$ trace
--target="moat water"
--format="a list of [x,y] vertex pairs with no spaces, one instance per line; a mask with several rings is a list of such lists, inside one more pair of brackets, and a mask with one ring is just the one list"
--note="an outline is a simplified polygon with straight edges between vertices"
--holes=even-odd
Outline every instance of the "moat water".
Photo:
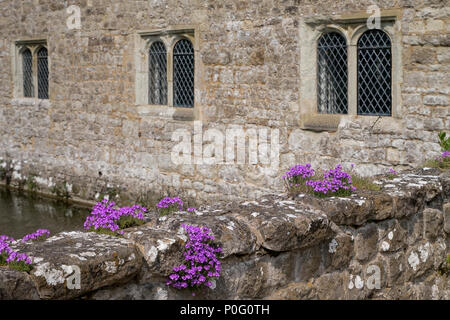
[[45,198],[44,198],[24,192],[13,191],[0,186],[0,235],[7,235],[16,239],[20,239],[26,234],[34,232],[38,229],[49,229],[51,236],[63,231],[69,231],[82,230],[85,219],[92,209]]

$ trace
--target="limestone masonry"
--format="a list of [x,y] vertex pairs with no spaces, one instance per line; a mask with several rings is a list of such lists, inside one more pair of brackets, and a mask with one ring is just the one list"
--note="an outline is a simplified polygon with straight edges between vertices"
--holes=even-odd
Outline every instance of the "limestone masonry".
[[[386,172],[391,166],[398,170],[412,168],[439,154],[437,132],[450,129],[449,105],[450,53],[449,15],[448,1],[432,0],[362,1],[268,0],[253,1],[175,0],[75,0],[65,1],[43,0],[6,0],[0,5],[0,168],[11,173],[1,178],[17,185],[33,177],[42,192],[65,194],[92,201],[107,193],[134,200],[148,192],[153,194],[176,193],[194,201],[219,199],[258,198],[264,193],[283,190],[281,174],[294,164],[311,162],[315,168],[329,168],[338,163],[355,163],[358,174],[369,175]],[[382,27],[392,39],[392,116],[385,117],[356,115],[354,76],[355,64],[349,60],[349,115],[318,114],[316,102],[315,56],[316,36],[323,28],[334,26],[345,34],[350,46],[370,15],[366,10],[375,3],[379,6]],[[145,58],[146,42],[149,36],[184,33],[191,35],[195,53],[195,104],[193,109],[146,105]],[[183,129],[192,134],[192,144],[199,136],[194,123],[201,123],[203,133],[213,128],[225,135],[227,129],[241,125],[247,136],[251,129],[267,129],[269,150],[274,147],[279,156],[272,164],[250,163],[246,153],[244,164],[201,164],[194,149],[192,163],[175,164],[170,155],[178,142],[171,139],[175,131]],[[18,45],[28,42],[45,42],[48,52],[49,74],[49,99],[24,98],[20,94],[20,76],[18,67]],[[67,9],[72,5],[79,8],[80,22],[78,27],[71,27],[73,11]]]
[[[380,191],[358,191],[352,197],[320,199],[303,193],[293,198],[277,194],[267,195],[255,201],[237,201],[201,207],[195,214],[180,211],[161,218],[155,211],[146,225],[125,230],[124,238],[84,232],[63,232],[45,240],[24,245],[19,241],[12,247],[30,255],[35,265],[30,274],[0,267],[0,299],[229,299],[450,299],[450,279],[445,266],[449,248],[450,216],[450,174],[433,170],[417,170],[403,173],[392,180],[379,178]],[[184,261],[182,249],[187,237],[180,226],[184,223],[207,226],[215,236],[215,240],[223,249],[222,272],[212,289],[206,288],[194,298],[188,290],[179,290],[166,286],[165,282],[173,267]],[[76,267],[79,272],[79,288],[70,287]]]

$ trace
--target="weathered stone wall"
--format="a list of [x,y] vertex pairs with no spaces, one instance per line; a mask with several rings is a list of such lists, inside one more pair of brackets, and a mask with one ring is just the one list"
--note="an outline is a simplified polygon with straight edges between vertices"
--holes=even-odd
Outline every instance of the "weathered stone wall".
[[[96,194],[115,188],[134,199],[144,192],[184,192],[184,196],[198,200],[223,198],[256,197],[269,190],[281,190],[280,174],[295,163],[311,162],[315,167],[329,167],[339,162],[346,164],[355,163],[360,173],[365,175],[384,172],[390,167],[401,169],[417,165],[438,154],[437,132],[450,128],[448,92],[449,74],[449,9],[447,1],[431,0],[375,1],[382,10],[396,9],[400,12],[399,19],[402,52],[401,113],[397,118],[385,117],[377,121],[375,117],[349,116],[339,118],[337,131],[318,132],[301,129],[300,80],[300,46],[311,45],[299,38],[299,23],[317,16],[335,16],[366,11],[373,1],[303,1],[289,0],[237,1],[167,0],[114,1],[110,0],[73,0],[66,2],[48,0],[8,1],[1,2],[0,39],[0,155],[3,162],[14,160],[13,184],[34,174],[41,189],[48,192],[56,185],[67,181],[70,194],[85,199],[94,199]],[[280,165],[273,168],[263,165],[173,165],[170,156],[172,148],[171,134],[177,129],[185,128],[193,132],[193,122],[141,108],[135,104],[135,50],[137,31],[162,29],[184,25],[193,26],[197,29],[199,72],[195,119],[202,121],[204,129],[217,128],[224,133],[229,124],[243,125],[247,128],[280,129]],[[50,100],[46,101],[14,97],[13,56],[15,40],[46,39],[49,51],[50,75]],[[68,4],[81,7],[81,29],[68,30],[66,23],[70,15],[66,11]]]
[[[219,299],[450,299],[450,277],[441,272],[449,254],[450,208],[450,177],[448,173],[440,175],[432,169],[405,173],[392,180],[380,177],[381,192],[360,192],[348,198],[318,198],[303,194],[291,199],[275,194],[266,196],[255,201],[225,203],[202,207],[195,215],[181,212],[159,217],[155,214],[146,225],[126,230],[123,238],[80,232],[61,233],[42,242],[14,245],[33,257],[35,266],[30,275],[0,267],[0,299]],[[214,287],[192,297],[189,291],[181,291],[166,287],[165,282],[173,267],[183,263],[182,248],[187,238],[180,226],[184,223],[210,227],[215,237],[215,241],[223,248],[222,272]],[[68,283],[72,283],[75,266],[80,268],[80,289],[68,290]]]

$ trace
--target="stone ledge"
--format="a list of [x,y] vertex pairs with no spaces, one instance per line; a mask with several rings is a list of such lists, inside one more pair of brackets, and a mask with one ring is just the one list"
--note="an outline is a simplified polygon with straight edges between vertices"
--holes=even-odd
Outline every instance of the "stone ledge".
[[187,108],[173,107],[165,105],[137,105],[137,114],[142,117],[157,117],[158,119],[162,118],[165,119],[169,119],[181,121],[195,121],[195,112],[194,108]]
[[[12,246],[31,256],[36,266],[29,275],[0,267],[0,296],[4,299],[69,299],[81,297],[94,299],[126,297],[132,299],[192,299],[185,293],[165,286],[165,280],[174,266],[181,264],[183,260],[182,249],[187,239],[181,228],[182,224],[204,225],[211,229],[216,241],[223,249],[223,274],[217,281],[216,288],[197,295],[197,299],[294,298],[337,298],[366,299],[373,295],[367,288],[361,291],[346,288],[348,282],[359,286],[358,278],[369,265],[379,266],[383,273],[383,290],[375,293],[378,297],[391,296],[393,286],[421,288],[423,278],[434,274],[445,255],[449,236],[444,232],[443,209],[446,189],[441,188],[446,176],[435,170],[423,169],[402,173],[395,179],[378,178],[382,191],[372,192],[357,191],[354,196],[347,198],[316,198],[309,195],[300,195],[293,199],[281,194],[267,195],[256,201],[234,202],[230,203],[222,202],[200,208],[195,214],[181,212],[162,217],[154,215],[146,225],[125,230],[124,238],[81,232],[69,232],[61,233],[44,241],[26,244],[16,243]],[[72,266],[79,266],[81,273],[81,290],[68,290],[66,282],[73,273]],[[449,294],[436,277],[434,281],[439,291],[437,296],[442,298]],[[433,228],[424,225],[424,219],[432,222]],[[330,277],[337,279],[333,285],[328,285]],[[428,296],[432,294],[425,292],[419,293]]]
[[[62,232],[43,241],[24,244],[17,242],[10,247],[26,253],[31,257],[35,266],[30,275],[41,299],[68,299],[77,297],[105,286],[123,282],[128,280],[137,274],[141,267],[142,261],[132,241],[94,233],[76,232]],[[80,267],[81,276],[81,289],[69,290],[66,285],[67,278],[74,274],[74,266]]]

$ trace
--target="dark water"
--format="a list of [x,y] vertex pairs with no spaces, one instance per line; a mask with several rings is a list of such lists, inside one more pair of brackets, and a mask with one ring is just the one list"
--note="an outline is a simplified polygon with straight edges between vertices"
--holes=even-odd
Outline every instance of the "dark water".
[[0,187],[0,235],[7,235],[19,240],[26,234],[34,232],[38,229],[49,229],[51,236],[62,231],[67,231],[82,230],[86,216],[90,213],[91,209],[70,204],[66,204],[55,200],[42,198],[28,193],[21,193]]

